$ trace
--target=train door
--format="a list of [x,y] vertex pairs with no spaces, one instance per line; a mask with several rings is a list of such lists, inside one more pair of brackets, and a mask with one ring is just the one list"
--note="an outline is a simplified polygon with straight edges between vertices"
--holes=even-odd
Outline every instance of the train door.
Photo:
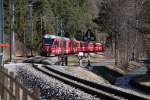
[[51,48],[51,53],[54,54],[55,54],[55,50],[56,46],[55,48],[56,40],[55,38]]
[[98,44],[96,42],[95,46],[96,44],[95,48],[95,52],[98,52]]
[[102,44],[98,43],[96,43],[96,48],[95,46],[96,52],[100,52],[104,50],[103,49]]
[[70,48],[70,54],[74,53],[73,52],[73,41],[71,39],[69,44]]
[[59,45],[60,49],[60,54],[65,54],[66,48],[66,43],[64,38],[60,38],[60,44],[59,42],[60,47]]
[[68,54],[72,53],[71,52],[72,47],[71,44],[71,40],[68,40],[67,49],[68,47]]
[[95,51],[98,52],[99,52],[101,48],[99,43],[96,43]]
[[77,52],[80,52],[81,51],[80,42],[81,41],[77,41]]
[[83,42],[80,42],[80,52],[83,52]]
[[73,53],[76,53],[77,51],[77,43],[75,39],[73,42]]
[[86,52],[86,42],[82,42],[82,51],[85,52]]
[[67,42],[64,38],[63,41],[63,53],[66,54],[67,52],[66,53],[67,48],[66,43]]
[[89,52],[94,52],[94,43],[92,42],[90,42],[88,46]]
[[58,41],[60,40],[56,39],[55,46],[55,55],[58,55],[58,45],[59,47],[58,43],[60,43]]
[[55,46],[55,51],[57,52],[55,52],[57,56],[59,53],[59,39],[57,39]]
[[58,48],[57,46],[58,55],[61,54],[61,39],[59,37],[58,42]]
[[66,43],[65,48],[65,53],[68,54],[69,52],[69,40],[65,40],[65,45]]

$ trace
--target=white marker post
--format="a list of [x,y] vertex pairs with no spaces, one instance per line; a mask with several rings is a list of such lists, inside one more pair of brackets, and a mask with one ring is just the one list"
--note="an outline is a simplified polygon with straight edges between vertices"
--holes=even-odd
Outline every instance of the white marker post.
[[83,63],[82,65],[82,59],[84,55],[84,53],[83,52],[79,52],[78,55],[79,60],[79,64],[82,68]]

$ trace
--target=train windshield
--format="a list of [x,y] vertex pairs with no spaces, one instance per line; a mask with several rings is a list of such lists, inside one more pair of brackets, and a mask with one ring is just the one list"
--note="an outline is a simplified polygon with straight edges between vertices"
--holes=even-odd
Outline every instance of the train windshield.
[[45,44],[47,44],[52,45],[54,40],[55,39],[47,38],[43,38],[44,45]]

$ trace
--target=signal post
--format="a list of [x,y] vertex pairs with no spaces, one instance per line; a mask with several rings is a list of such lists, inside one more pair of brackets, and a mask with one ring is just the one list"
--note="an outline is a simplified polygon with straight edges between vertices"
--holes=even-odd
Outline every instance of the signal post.
[[[89,29],[88,29],[85,35],[83,40],[86,41],[88,41],[88,48],[89,46],[89,42],[91,41],[95,41],[96,39],[94,33]],[[88,51],[88,62],[87,67],[90,67],[91,66],[90,59],[90,55]]]
[[[4,43],[3,42],[3,0],[0,0],[0,44]],[[3,56],[3,48],[4,47],[0,46],[0,66],[2,66],[3,62],[3,58],[2,60]]]

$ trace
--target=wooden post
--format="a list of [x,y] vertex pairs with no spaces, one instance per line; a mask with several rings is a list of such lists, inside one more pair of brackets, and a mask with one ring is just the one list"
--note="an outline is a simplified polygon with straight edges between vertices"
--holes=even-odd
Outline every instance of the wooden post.
[[2,77],[1,68],[0,69],[0,97],[2,94],[2,83],[1,85],[2,81]]
[[[20,90],[18,84],[15,83],[15,94],[16,100],[20,100]],[[17,77],[14,78],[17,80]]]
[[[4,17],[3,19],[4,15],[4,11],[3,4],[3,0],[0,0],[0,43],[3,43],[3,39],[4,29]],[[0,47],[0,63],[0,67],[3,67],[1,65],[3,65],[3,47]]]
[[[31,97],[32,99],[33,100],[41,100],[38,98],[37,97],[39,94],[40,96],[38,88],[34,91],[35,93],[35,95],[34,95],[29,91],[22,85],[18,82],[17,81],[17,77],[14,78],[14,76],[13,72],[10,72],[10,74],[8,74],[8,70],[6,69],[4,69],[0,68],[0,98],[1,96],[0,100],[29,100],[31,99],[27,97]],[[21,90],[22,88],[22,92]]]
[[[2,72],[1,73],[1,96],[2,100],[4,99],[4,86],[3,88],[4,80],[4,76]],[[1,67],[1,71],[4,71],[3,67],[2,69]]]
[[33,95],[39,97],[40,97],[40,89],[37,87],[33,89]]
[[23,88],[23,96],[22,100],[27,100],[27,93]]
[[[14,80],[10,79],[10,86],[9,87],[12,94],[14,90],[13,84],[13,81]],[[14,77],[14,73],[12,72],[10,72],[10,76]],[[13,100],[14,99],[10,96],[9,100]]]
[[[4,76],[4,87],[7,88],[8,88],[8,78],[5,74]],[[5,88],[4,90],[4,100],[8,100],[8,94]],[[4,72],[8,73],[8,70],[6,69],[4,69]]]

